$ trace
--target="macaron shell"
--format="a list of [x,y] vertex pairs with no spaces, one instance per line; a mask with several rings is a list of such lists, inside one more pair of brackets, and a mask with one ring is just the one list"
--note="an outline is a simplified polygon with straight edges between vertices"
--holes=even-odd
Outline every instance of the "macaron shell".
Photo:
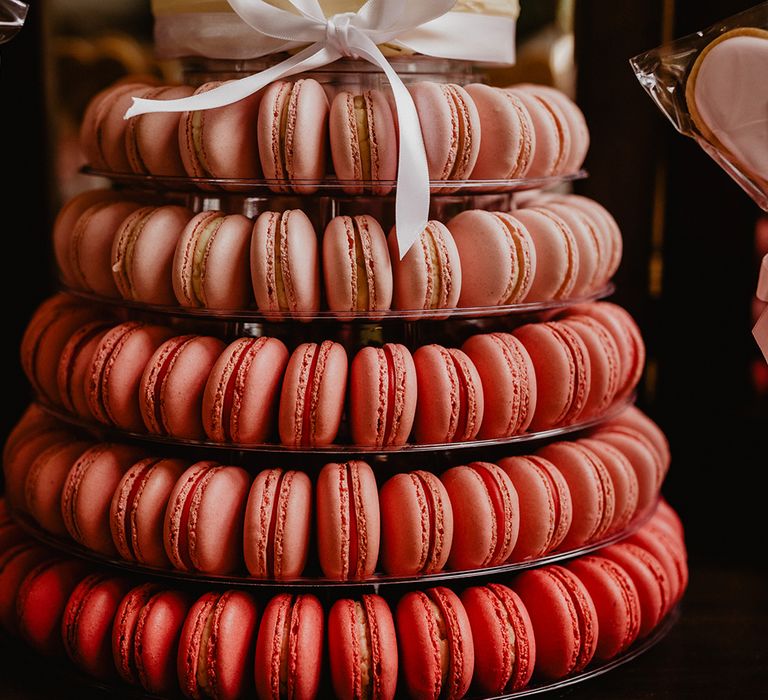
[[551,99],[549,94],[528,86],[522,87],[518,85],[514,89],[518,92],[523,92],[533,97],[549,114],[554,123],[557,135],[558,143],[557,156],[553,170],[553,174],[559,175],[568,172],[567,167],[571,159],[571,152],[574,146],[570,126],[570,120],[559,102]]
[[203,425],[206,435],[214,441],[253,444],[265,442],[272,433],[277,411],[279,391],[288,359],[288,350],[280,340],[273,338],[261,337],[256,339],[242,338],[231,343],[221,354],[211,370],[204,392],[202,407]]
[[[2,450],[2,464],[7,464],[17,450],[31,437],[61,427],[57,419],[47,412],[38,403],[30,403],[6,437]],[[7,504],[4,498],[0,496],[0,510],[7,509]]]
[[668,535],[647,525],[628,538],[627,542],[638,545],[650,553],[657,559],[664,569],[670,585],[670,597],[668,603],[668,608],[665,613],[679,600],[687,584],[687,570],[684,559],[678,555],[678,549]]
[[100,320],[87,323],[76,330],[70,337],[61,352],[57,372],[57,385],[61,403],[66,410],[78,416],[88,419],[92,418],[86,390],[95,352],[105,334],[112,326],[112,322]]
[[665,470],[668,470],[671,460],[671,456],[669,443],[664,433],[657,424],[635,406],[630,406],[625,409],[617,416],[608,422],[607,425],[622,425],[632,428],[645,435],[653,445],[657,453],[661,459]]
[[509,89],[509,91],[520,100],[528,113],[532,123],[535,134],[535,146],[530,166],[527,173],[528,178],[542,178],[554,175],[563,162],[562,153],[563,139],[556,120],[552,112],[538,99],[524,90]]
[[249,492],[244,521],[244,557],[249,573],[258,578],[292,579],[301,576],[307,560],[312,510],[312,485],[307,475],[301,471],[274,469],[265,469],[256,476]]
[[316,487],[317,543],[321,567],[325,576],[335,580],[350,580],[367,578],[373,574],[378,559],[380,540],[380,508],[378,492],[374,472],[366,462],[355,461],[343,464],[329,463],[321,470]]
[[115,173],[131,173],[131,168],[125,144],[128,121],[123,117],[133,103],[133,98],[142,94],[146,90],[147,84],[129,85],[115,87],[104,102],[97,121],[97,137],[101,152],[107,169]]
[[26,541],[13,546],[0,553],[0,626],[10,635],[19,636],[17,609],[17,597],[22,583],[30,572],[44,560],[51,557],[50,551],[32,542]]

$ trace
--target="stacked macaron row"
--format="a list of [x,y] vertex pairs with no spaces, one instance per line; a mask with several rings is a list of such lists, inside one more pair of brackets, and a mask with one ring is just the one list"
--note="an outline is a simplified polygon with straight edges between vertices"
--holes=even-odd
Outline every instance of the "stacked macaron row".
[[290,353],[282,341],[272,337],[240,338],[227,345],[215,336],[174,335],[171,328],[131,320],[117,324],[70,296],[62,293],[45,301],[33,316],[23,338],[21,352],[23,366],[39,398],[74,415],[132,432],[165,435],[178,439],[249,445],[273,441],[275,423],[281,444],[294,447],[329,446],[337,440],[346,408],[348,430],[353,444],[375,448],[404,446],[410,439],[420,445],[512,437],[598,419],[631,394],[642,375],[645,349],[637,325],[621,307],[605,302],[574,306],[552,321],[526,324],[511,332],[472,335],[459,350],[430,343],[412,353],[403,345],[391,343],[358,351],[350,364],[346,350],[334,341],[301,344]]
[[310,575],[315,560],[327,580],[362,580],[379,573],[400,578],[435,574],[445,569],[463,571],[534,561],[553,553],[574,551],[620,535],[653,510],[669,463],[668,444],[658,427],[637,409],[629,408],[585,438],[549,444],[531,455],[504,458],[498,463],[476,462],[448,469],[440,476],[421,470],[378,477],[366,462],[328,463],[314,479],[301,471],[268,467],[251,476],[245,469],[212,462],[147,455],[146,448],[81,440],[53,423],[33,405],[10,436],[4,462],[8,501],[14,509],[27,513],[42,529],[109,557],[149,566],[216,575],[247,573],[259,579],[288,580]]
[[[397,175],[398,129],[389,94],[375,89],[356,94],[341,89],[330,102],[322,85],[313,79],[274,82],[260,92],[228,106],[206,111],[142,115],[126,121],[122,118],[135,97],[169,100],[211,90],[221,83],[208,82],[195,89],[189,86],[162,86],[120,82],[95,96],[86,110],[81,130],[81,146],[94,169],[116,173],[194,178],[202,189],[215,189],[214,179],[266,179],[274,192],[314,193],[326,173],[326,154],[329,149],[336,177],[348,193],[388,194]],[[466,86],[421,82],[409,86],[422,127],[430,177],[434,181],[499,180],[535,179],[577,173],[589,147],[589,133],[581,110],[558,90],[538,85],[520,85],[506,90],[478,84]]]
[[138,585],[125,578],[88,570],[82,562],[65,559],[27,540],[0,551],[0,623],[7,632],[20,635],[35,649],[50,655],[65,653],[83,671],[109,683],[121,680],[154,694],[233,699],[256,696],[263,699],[325,696],[394,698],[398,687],[412,698],[464,698],[471,685],[484,694],[495,695],[571,676],[596,663],[609,661],[652,633],[683,595],[688,575],[682,528],[672,508],[662,502],[650,522],[628,540],[564,564],[527,571],[510,580],[468,587],[458,593],[444,586],[387,597],[371,594],[339,599],[326,607],[313,594],[280,594],[258,600],[241,590],[214,591],[198,595],[149,582]]
[[213,210],[195,214],[179,205],[150,206],[110,190],[93,190],[74,197],[59,213],[53,232],[54,248],[62,282],[71,289],[148,304],[233,311],[253,308],[278,318],[285,314],[310,314],[324,308],[336,312],[366,312],[491,307],[584,298],[603,290],[621,262],[622,238],[614,218],[596,201],[575,195],[543,196],[510,213],[468,209],[444,224],[431,220],[416,244],[401,261],[394,228],[387,237],[379,222],[371,215],[337,216],[328,223],[321,238],[303,210],[264,211],[253,221],[242,215]]

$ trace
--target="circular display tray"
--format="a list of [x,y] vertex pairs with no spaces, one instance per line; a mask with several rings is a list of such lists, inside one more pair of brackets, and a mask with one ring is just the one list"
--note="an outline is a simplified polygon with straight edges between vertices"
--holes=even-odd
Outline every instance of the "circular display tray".
[[344,461],[356,456],[366,459],[410,454],[420,455],[438,452],[444,454],[524,444],[566,436],[598,425],[616,416],[633,402],[633,396],[626,400],[615,403],[605,414],[588,420],[560,427],[503,438],[499,438],[450,443],[408,444],[402,446],[376,447],[335,444],[324,446],[290,446],[272,443],[264,444],[249,444],[221,443],[208,440],[191,440],[147,433],[137,433],[83,419],[38,400],[44,410],[66,424],[123,441],[137,442],[209,450],[220,450],[268,456],[301,455],[317,455],[331,462],[335,456]]
[[361,592],[379,592],[383,587],[390,588],[405,586],[414,587],[426,587],[454,582],[470,584],[483,580],[516,573],[528,569],[564,562],[595,551],[629,537],[649,520],[656,508],[650,508],[646,513],[636,519],[625,529],[597,542],[564,552],[554,552],[535,559],[470,570],[451,570],[416,576],[391,576],[380,573],[367,579],[342,581],[313,577],[283,580],[254,578],[246,575],[216,575],[147,566],[139,563],[113,558],[85,548],[70,540],[55,536],[43,530],[27,514],[14,512],[13,517],[26,532],[39,541],[57,550],[104,567],[115,569],[121,572],[178,583],[270,591],[275,589],[297,593],[326,591],[330,593],[352,589]]
[[452,309],[361,311],[266,312],[255,309],[226,310],[150,304],[118,298],[103,296],[61,285],[61,290],[84,300],[106,306],[137,311],[149,314],[209,321],[214,320],[235,323],[278,323],[293,322],[354,323],[381,324],[420,321],[449,321],[455,319],[469,320],[483,318],[506,316],[520,316],[558,310],[579,304],[591,302],[609,297],[616,291],[612,282],[591,294],[575,298],[494,306],[457,308]]
[[[393,194],[397,188],[397,180],[350,180],[342,181],[329,177],[311,180],[208,178],[150,175],[100,170],[90,166],[85,166],[80,170],[85,174],[105,178],[115,183],[132,188],[171,192],[223,191],[228,193],[243,194],[262,193],[266,194],[289,193],[301,193],[307,189],[313,190],[306,194],[347,195],[356,193],[371,194],[373,189],[389,189],[388,194]],[[561,183],[587,178],[587,172],[583,169],[573,173],[548,177],[499,180],[430,180],[431,196],[438,196],[472,192],[485,193],[519,191],[550,188]]]

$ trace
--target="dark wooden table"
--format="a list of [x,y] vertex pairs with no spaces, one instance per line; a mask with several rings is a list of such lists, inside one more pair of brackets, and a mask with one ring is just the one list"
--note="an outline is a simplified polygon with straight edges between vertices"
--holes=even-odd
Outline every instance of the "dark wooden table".
[[[736,567],[720,568],[700,565],[694,566],[680,621],[665,639],[641,657],[605,675],[550,695],[549,697],[636,700],[651,698],[676,700],[682,698],[768,698],[768,572]],[[0,693],[1,700],[31,700],[104,698],[109,695],[73,683],[70,676],[63,675],[57,665],[34,656],[21,645],[4,641],[1,646]]]

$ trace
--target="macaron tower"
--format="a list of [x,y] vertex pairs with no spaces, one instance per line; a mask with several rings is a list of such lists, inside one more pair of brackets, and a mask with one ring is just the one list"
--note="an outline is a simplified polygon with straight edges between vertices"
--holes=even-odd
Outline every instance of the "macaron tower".
[[[605,298],[622,258],[618,223],[598,201],[549,189],[579,175],[591,139],[583,115],[572,99],[548,86],[525,84],[503,88],[481,84],[473,67],[457,60],[443,83],[424,55],[396,63],[416,110],[429,173],[430,219],[407,251],[399,248],[395,201],[402,133],[390,82],[359,60],[348,60],[331,70],[283,77],[225,107],[122,118],[133,96],[161,100],[206,94],[220,86],[221,71],[204,70],[217,50],[196,56],[183,85],[124,81],[95,95],[85,114],[80,137],[91,167],[117,186],[78,195],[62,208],[51,235],[62,290],[37,309],[22,340],[21,361],[34,397],[3,450],[5,494],[0,501],[0,626],[42,654],[68,657],[81,673],[101,684],[157,697],[295,699],[486,698],[575,680],[650,647],[670,628],[688,576],[682,525],[659,493],[671,459],[662,430],[631,404],[643,373],[646,346],[632,316]],[[165,25],[184,1],[154,0]],[[495,12],[513,18],[517,2],[497,0]],[[333,12],[356,11],[362,3],[336,1]],[[465,13],[483,12],[484,3],[459,1]],[[200,47],[216,42],[214,22]],[[235,60],[225,73],[236,74],[246,63]]]

